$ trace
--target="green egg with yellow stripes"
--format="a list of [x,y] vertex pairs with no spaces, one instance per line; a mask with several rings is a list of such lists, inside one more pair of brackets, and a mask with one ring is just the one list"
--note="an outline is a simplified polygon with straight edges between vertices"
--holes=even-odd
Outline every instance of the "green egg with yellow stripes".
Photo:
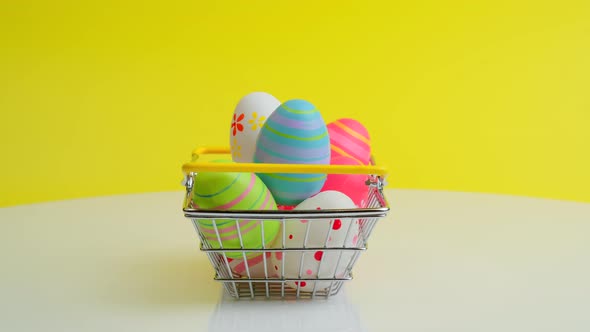
[[[295,99],[284,102],[269,116],[258,136],[254,158],[254,163],[303,164],[317,164],[330,165],[330,141],[327,127],[320,113],[313,104],[304,100]],[[326,180],[326,174],[294,174],[286,173],[272,174],[258,174],[261,179],[267,186],[279,205],[294,206],[311,196],[317,194],[323,186]]]
[[[195,178],[193,193],[193,205],[199,209],[224,210],[277,210],[277,205],[270,191],[257,175],[253,173],[215,172],[199,172]],[[267,220],[199,219],[197,225],[202,236],[213,249],[236,249],[240,248],[257,249],[270,246],[276,239],[280,229],[280,221]],[[242,252],[228,252],[226,257],[235,258],[243,258]],[[224,160],[217,160],[216,162],[232,162]]]

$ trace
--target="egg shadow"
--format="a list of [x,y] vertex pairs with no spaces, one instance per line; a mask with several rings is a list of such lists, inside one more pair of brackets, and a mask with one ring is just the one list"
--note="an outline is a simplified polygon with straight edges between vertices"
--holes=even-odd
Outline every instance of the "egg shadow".
[[251,299],[238,300],[223,294],[209,320],[209,332],[224,332],[228,331],[253,332],[274,332],[278,331],[287,332],[295,331],[350,332],[364,332],[357,308],[350,302],[344,288],[336,295],[328,299],[283,300]]
[[121,261],[111,270],[107,272],[109,276],[106,283],[98,290],[101,303],[123,305],[130,307],[154,307],[174,309],[180,307],[188,307],[196,305],[205,305],[212,306],[220,300],[221,285],[213,280],[214,272],[207,260],[200,255],[185,255],[183,256],[163,256],[136,258]]

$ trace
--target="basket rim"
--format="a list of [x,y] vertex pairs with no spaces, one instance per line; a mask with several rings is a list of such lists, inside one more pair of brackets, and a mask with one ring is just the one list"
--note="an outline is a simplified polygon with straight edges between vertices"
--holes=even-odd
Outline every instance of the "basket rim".
[[204,172],[236,172],[259,173],[299,173],[314,174],[318,173],[329,174],[363,174],[381,176],[385,177],[388,173],[387,168],[380,166],[376,166],[372,157],[371,160],[371,165],[330,165],[308,164],[284,164],[262,163],[222,163],[204,162],[198,161],[200,155],[213,154],[230,154],[231,150],[227,147],[199,147],[192,151],[192,161],[182,165],[182,170],[184,174]]
[[261,220],[305,219],[313,220],[320,219],[349,218],[377,217],[378,218],[385,217],[390,209],[387,205],[383,207],[375,208],[334,209],[326,210],[213,210],[205,209],[183,208],[184,216],[188,218],[201,218],[205,219],[214,218],[240,219]]

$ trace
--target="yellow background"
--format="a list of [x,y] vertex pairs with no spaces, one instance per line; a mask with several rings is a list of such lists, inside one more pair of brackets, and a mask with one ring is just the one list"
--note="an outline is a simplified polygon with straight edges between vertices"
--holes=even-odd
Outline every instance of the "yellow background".
[[305,98],[317,105],[328,122],[344,116],[362,121],[371,132],[376,160],[391,167],[390,183],[393,187],[441,189],[501,193],[590,201],[590,1],[397,1],[393,2],[337,1],[103,1],[58,1],[7,1],[0,5],[0,206],[99,195],[180,189],[180,167],[197,145],[227,145],[230,116],[240,96],[252,91],[267,91],[282,99]]

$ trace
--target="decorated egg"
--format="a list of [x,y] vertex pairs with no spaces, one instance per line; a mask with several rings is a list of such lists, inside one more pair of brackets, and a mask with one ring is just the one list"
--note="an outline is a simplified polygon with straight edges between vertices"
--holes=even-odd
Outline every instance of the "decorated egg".
[[[298,288],[303,292],[319,291],[330,287],[331,281],[318,281],[312,280],[318,278],[344,278],[350,275],[352,267],[352,263],[355,257],[355,251],[349,250],[333,250],[331,251],[319,250],[314,252],[293,252],[289,251],[281,252],[274,252],[271,256],[271,264],[270,271],[275,274],[270,277],[281,278],[302,279],[299,281],[286,281],[287,286],[294,289]],[[284,267],[284,274],[280,274]]]
[[[255,163],[306,164],[329,164],[330,158],[330,142],[326,125],[321,115],[314,105],[304,100],[290,100],[284,103],[269,116],[258,137],[254,159]],[[311,174],[270,173],[266,174],[258,174],[261,179],[267,186],[273,195],[277,203],[283,205],[295,205],[320,191],[326,179],[326,174]]]
[[[366,207],[368,198],[369,188],[366,182],[368,179],[368,175],[362,174],[328,174],[327,179],[322,189],[321,192],[330,191],[338,191],[344,193],[350,198],[351,198],[355,205],[360,208]],[[331,162],[332,165],[361,165],[357,159],[343,156],[335,156],[337,157],[332,157]]]
[[233,275],[239,277],[261,278],[270,277],[271,275],[270,270],[267,270],[265,275],[265,268],[270,262],[270,257],[272,253],[268,252],[263,255],[262,253],[250,254],[246,253],[246,259],[245,261],[242,255],[240,258],[228,258],[228,262]]
[[355,120],[346,118],[344,119],[340,119],[331,123],[327,127],[329,132],[331,148],[331,154],[332,158],[339,156],[343,156],[355,159],[361,164],[366,165],[370,163],[371,154],[369,134],[367,130],[362,124]]
[[[344,277],[349,271],[354,255],[354,251],[346,250],[319,250],[301,252],[295,251],[275,252],[271,257],[270,270],[283,277],[301,279]],[[324,247],[329,248],[356,247],[359,242],[359,221],[355,218],[339,218],[337,219],[300,220],[290,220],[285,223],[285,248],[300,248],[304,246],[310,248],[317,248]],[[294,210],[352,209],[356,207],[350,198],[338,191],[325,191],[307,199],[297,206]],[[300,287],[301,291],[310,291],[324,289],[330,286],[330,281],[316,282],[312,280],[298,282],[288,280],[287,285],[293,288]]]
[[253,92],[243,97],[238,103],[234,111],[233,117],[230,129],[230,144],[232,157],[233,161],[238,162],[249,163],[253,161],[257,137],[268,116],[280,105],[280,101],[273,96],[264,92]]
[[[269,190],[256,174],[252,173],[210,172],[202,172],[196,175],[193,192],[193,206],[200,209],[225,210],[276,210],[277,206]],[[223,248],[230,249],[243,248],[250,248],[255,249],[262,248],[263,243],[268,247],[276,238],[280,228],[280,222],[276,221],[217,219],[198,219],[197,226],[199,231],[211,247],[215,249]],[[241,251],[227,254],[228,257],[235,258],[243,257]],[[218,162],[230,162],[228,161],[214,161]]]

